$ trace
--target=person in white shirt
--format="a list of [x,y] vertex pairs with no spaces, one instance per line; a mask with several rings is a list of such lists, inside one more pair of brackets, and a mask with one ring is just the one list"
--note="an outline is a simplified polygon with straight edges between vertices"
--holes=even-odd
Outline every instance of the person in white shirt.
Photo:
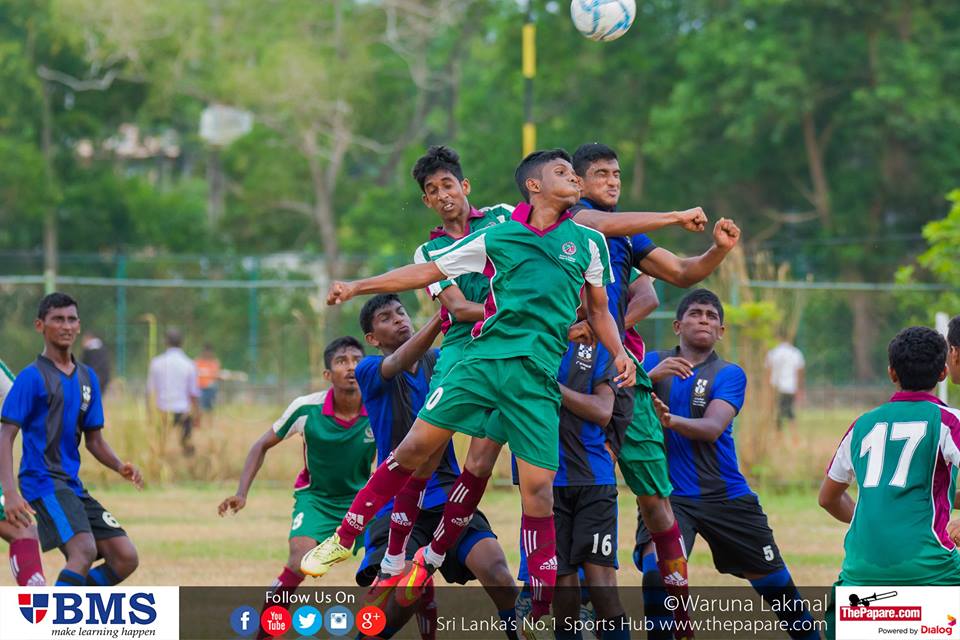
[[804,379],[805,361],[802,352],[788,340],[784,337],[779,344],[768,352],[766,358],[766,366],[770,373],[770,381],[777,394],[777,417],[776,422],[778,431],[782,429],[784,421],[789,421],[791,428],[795,417],[794,406],[798,396],[802,399],[804,388]]
[[151,397],[160,413],[164,428],[172,421],[173,425],[181,429],[181,446],[185,455],[189,456],[194,453],[194,447],[190,441],[194,419],[198,411],[198,399],[201,394],[198,386],[196,365],[182,350],[182,335],[177,329],[169,329],[166,334],[167,351],[153,359],[150,364],[147,385],[147,402],[148,414],[151,413]]

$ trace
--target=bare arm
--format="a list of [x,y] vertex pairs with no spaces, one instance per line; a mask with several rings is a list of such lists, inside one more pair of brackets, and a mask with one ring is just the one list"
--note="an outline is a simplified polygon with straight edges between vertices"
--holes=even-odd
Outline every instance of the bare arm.
[[724,400],[714,400],[709,403],[703,417],[698,419],[680,417],[670,413],[669,407],[654,395],[654,406],[664,428],[670,429],[690,439],[708,442],[713,442],[717,440],[736,415],[736,411],[734,407]]
[[614,392],[608,384],[600,384],[591,394],[587,394],[575,391],[562,384],[559,385],[562,398],[562,406],[583,419],[602,426],[608,424],[612,415],[614,403]]
[[708,219],[700,207],[683,211],[665,212],[622,212],[612,213],[589,209],[582,209],[575,216],[578,223],[593,228],[608,237],[629,236],[641,233],[647,233],[672,225],[678,225],[689,231],[703,231]]
[[374,293],[383,293],[400,292],[420,288],[441,280],[447,277],[433,261],[424,263],[406,265],[377,276],[348,282],[336,281],[332,283],[328,293],[327,300],[328,305],[339,304],[348,300],[355,296]]
[[659,306],[659,299],[651,278],[646,275],[642,275],[629,285],[630,296],[624,322],[626,327],[632,327],[645,318]]
[[482,304],[472,302],[466,299],[461,289],[458,286],[454,285],[444,289],[437,297],[440,302],[454,318],[458,322],[476,322],[484,319],[484,308]]
[[434,314],[430,321],[395,351],[390,355],[385,357],[380,366],[380,374],[385,379],[391,379],[402,371],[410,368],[415,363],[429,350],[440,331],[441,321],[439,312]]
[[139,490],[143,484],[140,472],[132,463],[124,462],[118,457],[102,435],[102,428],[84,431],[85,446],[90,453],[103,465],[113,470],[134,484]]
[[849,485],[845,483],[841,483],[834,480],[828,476],[824,480],[821,486],[818,499],[819,505],[835,518],[840,521],[849,524],[852,520],[855,508],[855,503],[848,493],[846,492]]
[[237,489],[236,494],[225,499],[218,507],[218,515],[222,516],[230,509],[234,514],[244,507],[250,487],[265,459],[266,451],[283,441],[270,428],[252,445],[246,458]]
[[588,320],[598,339],[612,355],[618,374],[613,381],[619,386],[631,386],[635,385],[636,364],[632,358],[628,356],[621,340],[619,330],[609,311],[606,291],[605,287],[589,285],[584,287],[586,297]]
[[13,468],[13,445],[19,431],[19,426],[8,423],[3,423],[0,427],[0,485],[3,491],[5,512],[7,521],[18,527],[29,527],[32,523],[31,515],[36,515],[34,511],[21,495],[15,479]]
[[652,276],[666,281],[678,287],[687,288],[701,281],[713,272],[739,241],[740,230],[731,220],[720,219],[715,226],[713,234],[714,244],[702,255],[690,258],[680,258],[668,250],[659,247],[650,252],[640,263],[642,269]]

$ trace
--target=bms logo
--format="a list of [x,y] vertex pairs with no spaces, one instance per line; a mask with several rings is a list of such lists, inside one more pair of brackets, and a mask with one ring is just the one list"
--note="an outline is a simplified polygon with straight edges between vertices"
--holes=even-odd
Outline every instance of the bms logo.
[[157,619],[155,596],[151,593],[141,592],[131,594],[123,593],[102,593],[96,592],[82,593],[57,592],[50,594],[18,594],[19,605],[21,613],[33,625],[44,619],[47,613],[49,598],[52,597],[54,613],[53,625],[72,624],[150,625]]
[[36,624],[44,619],[48,611],[48,594],[42,594],[20,593],[18,597],[20,611],[26,620],[32,624]]

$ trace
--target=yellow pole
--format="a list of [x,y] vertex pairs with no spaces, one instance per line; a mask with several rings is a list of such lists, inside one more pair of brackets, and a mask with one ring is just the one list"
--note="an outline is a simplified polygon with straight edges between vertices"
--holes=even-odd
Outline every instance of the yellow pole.
[[522,32],[522,71],[525,87],[524,114],[524,122],[522,132],[523,154],[525,156],[533,152],[536,148],[536,126],[533,120],[533,85],[536,72],[536,27],[534,22],[532,8],[533,0],[528,0],[525,22]]

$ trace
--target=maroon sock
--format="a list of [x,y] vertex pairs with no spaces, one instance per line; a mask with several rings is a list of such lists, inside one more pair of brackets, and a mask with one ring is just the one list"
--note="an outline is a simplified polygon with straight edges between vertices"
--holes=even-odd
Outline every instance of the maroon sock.
[[[271,593],[285,592],[289,594],[295,592],[304,579],[305,576],[285,566],[282,572],[274,581],[271,586]],[[257,640],[264,640],[271,637],[261,626],[258,631]],[[262,616],[264,610],[273,604],[269,603],[264,605],[261,615]],[[282,602],[279,606],[286,607]]]
[[336,532],[342,546],[349,548],[353,546],[355,540],[363,531],[365,527],[377,512],[381,508],[402,489],[414,470],[402,467],[395,459],[393,453],[378,467],[365,486],[358,493]]
[[34,539],[27,538],[12,541],[9,546],[10,563],[14,578],[19,586],[45,586],[45,579],[42,567],[39,543]]
[[393,556],[403,553],[420,511],[426,488],[429,478],[419,478],[411,476],[395,499],[389,530],[386,554]]
[[416,614],[421,640],[435,640],[437,629],[437,604],[435,600],[435,593],[434,584],[431,579],[425,585],[417,606]]
[[[654,543],[658,568],[667,594],[676,598],[681,602],[687,601],[689,590],[686,552],[681,532],[676,520],[670,529],[650,534]],[[672,611],[679,630],[689,629],[689,617],[685,609],[681,606]],[[684,633],[681,637],[692,637],[692,635]]]
[[532,595],[532,616],[535,621],[550,611],[556,579],[557,569],[555,528],[553,516],[534,517],[523,514],[521,522],[521,543],[526,555]]
[[430,547],[437,554],[441,555],[446,553],[454,544],[469,523],[479,504],[490,476],[479,478],[468,471],[464,469],[450,491],[441,522],[435,531]]

